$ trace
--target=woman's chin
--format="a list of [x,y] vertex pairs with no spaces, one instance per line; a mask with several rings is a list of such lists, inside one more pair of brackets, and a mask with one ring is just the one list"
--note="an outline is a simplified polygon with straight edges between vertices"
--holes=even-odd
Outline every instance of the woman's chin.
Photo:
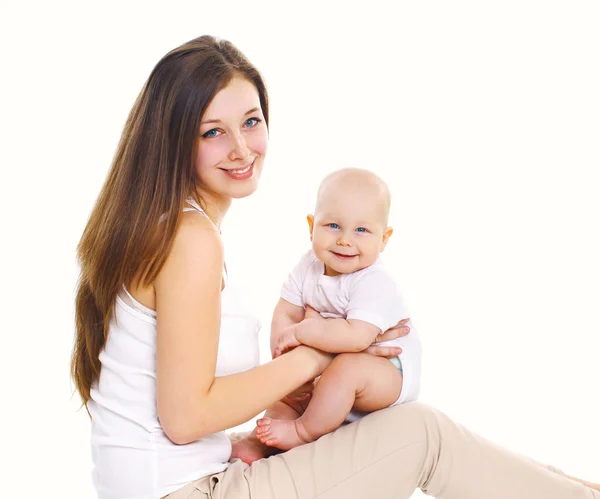
[[255,170],[251,178],[243,180],[230,180],[224,188],[223,191],[227,195],[233,199],[241,199],[249,196],[256,192],[258,188],[260,176],[260,170]]
[[253,194],[258,188],[258,182],[256,182],[251,185],[241,188],[235,189],[231,191],[230,196],[233,199],[241,199],[249,196]]

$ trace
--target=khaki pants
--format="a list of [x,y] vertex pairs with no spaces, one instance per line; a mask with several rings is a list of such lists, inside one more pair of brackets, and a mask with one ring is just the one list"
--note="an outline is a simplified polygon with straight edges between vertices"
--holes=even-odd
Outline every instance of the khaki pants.
[[237,459],[225,472],[198,480],[169,495],[171,499],[408,499],[417,488],[438,499],[600,499],[600,493],[568,479],[557,470],[508,451],[482,438],[450,420],[446,415],[428,406],[413,402],[378,411],[322,437],[314,442],[248,465]]

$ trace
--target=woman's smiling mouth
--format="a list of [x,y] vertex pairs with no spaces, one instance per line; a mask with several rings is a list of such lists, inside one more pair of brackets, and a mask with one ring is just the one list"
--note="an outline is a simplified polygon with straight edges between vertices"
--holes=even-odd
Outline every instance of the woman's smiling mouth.
[[221,168],[226,174],[232,178],[243,180],[251,177],[254,171],[255,159],[251,163],[244,167],[237,169],[227,169]]

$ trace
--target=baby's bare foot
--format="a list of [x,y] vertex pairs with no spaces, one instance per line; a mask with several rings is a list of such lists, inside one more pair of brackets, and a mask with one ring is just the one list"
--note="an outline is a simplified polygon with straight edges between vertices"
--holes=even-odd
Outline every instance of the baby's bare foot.
[[232,443],[232,450],[231,459],[240,459],[249,465],[258,460],[271,455],[277,451],[276,449],[270,448],[259,440],[256,435],[256,430],[253,433],[238,441]]
[[288,450],[309,442],[310,440],[302,438],[298,431],[298,420],[277,420],[266,417],[261,419],[257,420],[257,426],[256,431],[257,437],[263,444],[283,450]]

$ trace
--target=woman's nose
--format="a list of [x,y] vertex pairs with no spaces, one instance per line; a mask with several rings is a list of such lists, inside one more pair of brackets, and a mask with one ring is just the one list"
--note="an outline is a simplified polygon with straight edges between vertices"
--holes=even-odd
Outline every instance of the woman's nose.
[[245,138],[242,134],[238,134],[232,138],[232,148],[229,155],[229,160],[233,161],[237,159],[246,159],[250,155],[250,151],[247,146]]

